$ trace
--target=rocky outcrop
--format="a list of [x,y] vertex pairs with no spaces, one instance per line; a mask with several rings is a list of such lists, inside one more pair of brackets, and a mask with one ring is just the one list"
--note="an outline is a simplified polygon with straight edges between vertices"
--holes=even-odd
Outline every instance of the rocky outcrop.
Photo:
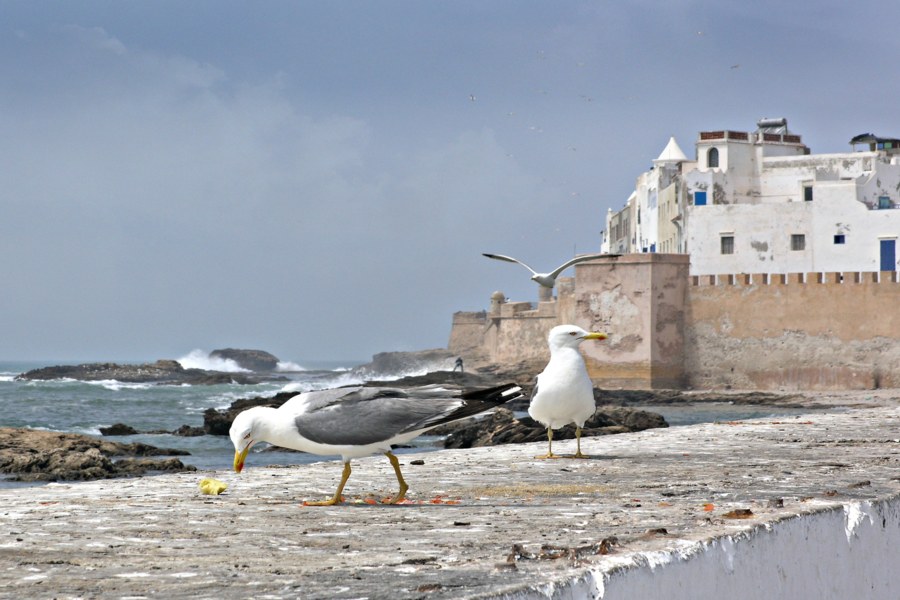
[[204,413],[204,419],[203,432],[212,435],[228,435],[231,424],[237,414],[249,408],[256,406],[269,406],[275,408],[279,407],[292,397],[296,396],[298,392],[283,392],[271,397],[260,397],[238,400],[232,403],[228,409],[220,410],[213,408],[207,409]]
[[[490,415],[481,419],[472,419],[448,425],[431,431],[432,434],[447,436],[444,442],[444,448],[465,448],[503,444],[547,441],[547,431],[545,427],[527,416],[517,420],[512,411],[505,408],[498,408]],[[624,433],[668,426],[664,418],[656,413],[622,407],[600,407],[586,423],[582,431],[582,437]],[[571,425],[553,431],[553,441],[575,439],[575,425]]]
[[83,381],[98,381],[113,380],[130,383],[210,385],[235,383],[240,384],[256,384],[264,381],[287,380],[283,376],[260,375],[244,373],[229,373],[199,369],[185,369],[175,360],[160,360],[152,363],[134,365],[111,363],[90,363],[78,365],[51,366],[32,370],[19,375],[17,379],[28,380],[42,380],[71,379]]
[[148,456],[182,456],[190,454],[182,450],[157,448],[143,443],[123,444],[103,440],[84,435],[15,428],[0,428],[0,473],[12,475],[11,479],[18,481],[39,481],[88,480],[141,475],[151,472],[167,471],[171,472],[194,471],[196,467],[184,465],[178,458],[152,459]]
[[387,378],[395,378],[407,375],[415,375],[433,371],[452,370],[458,356],[445,349],[431,349],[427,350],[408,352],[386,352],[375,354],[371,362],[354,368],[353,373],[364,380],[375,380]]
[[276,370],[280,359],[269,353],[261,350],[227,348],[214,350],[210,353],[210,357],[233,361],[242,368],[256,372],[268,372]]

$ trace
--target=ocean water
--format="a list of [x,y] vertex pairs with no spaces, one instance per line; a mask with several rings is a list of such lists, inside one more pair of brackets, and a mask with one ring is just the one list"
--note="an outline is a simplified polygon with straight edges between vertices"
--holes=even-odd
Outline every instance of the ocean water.
[[[280,365],[281,373],[288,381],[250,385],[167,385],[126,383],[113,380],[94,382],[72,380],[30,381],[17,380],[16,376],[31,369],[62,364],[52,362],[0,362],[0,427],[21,427],[84,434],[101,437],[100,429],[121,422],[141,431],[163,430],[172,431],[184,425],[195,427],[203,426],[203,412],[209,408],[224,409],[237,399],[272,396],[283,391],[309,391],[359,383],[360,379],[351,371],[360,361],[288,363]],[[186,437],[167,434],[140,434],[128,436],[112,436],[105,439],[124,443],[141,442],[162,448],[174,448],[191,452],[178,458],[202,471],[228,470],[232,467],[234,451],[228,436],[210,436]],[[259,444],[252,449],[247,465],[300,464],[339,458],[266,450],[267,444]],[[194,351],[178,360],[184,366],[229,371],[241,370],[232,362],[215,362],[199,351]],[[437,449],[438,437],[423,436],[414,441],[416,450]],[[0,488],[22,485],[0,480]],[[390,379],[413,373],[385,374],[384,379]],[[413,449],[397,449],[401,453]]]
[[[113,381],[88,382],[73,380],[29,381],[16,380],[16,376],[31,369],[60,364],[55,362],[0,362],[0,427],[22,427],[85,434],[100,437],[100,429],[120,422],[141,431],[161,430],[172,431],[184,425],[195,427],[203,426],[203,412],[209,408],[224,409],[237,399],[272,396],[283,391],[299,392],[361,383],[352,369],[359,361],[305,363],[280,365],[287,381],[249,385],[174,385],[136,384]],[[187,451],[191,454],[179,459],[203,472],[231,469],[234,450],[228,437],[207,435],[194,437],[144,433],[130,436],[114,436],[106,439],[126,443],[141,442],[162,448],[174,448]],[[708,404],[643,406],[639,408],[663,414],[670,426],[688,425],[702,422],[729,421],[763,417],[785,417],[802,414],[808,410],[713,403]],[[252,450],[247,462],[248,466],[298,464],[339,459],[299,453],[267,450],[267,445],[259,444]],[[212,361],[206,353],[195,350],[178,360],[183,366],[228,371],[241,370],[232,361]],[[398,453],[439,449],[441,439],[434,436],[421,436],[412,442],[412,448],[398,449]],[[392,379],[423,372],[383,374],[382,379]],[[0,479],[0,488],[23,485]]]

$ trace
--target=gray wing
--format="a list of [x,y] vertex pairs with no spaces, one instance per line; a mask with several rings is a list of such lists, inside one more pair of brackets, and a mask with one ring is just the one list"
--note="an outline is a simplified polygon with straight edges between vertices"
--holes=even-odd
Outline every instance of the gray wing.
[[483,256],[494,259],[509,262],[515,263],[519,264],[529,270],[532,274],[537,275],[538,273],[532,268],[523,262],[517,259],[508,256],[495,254],[483,253]]
[[340,390],[327,390],[329,397],[313,398],[306,413],[296,416],[295,425],[299,433],[305,438],[318,443],[337,445],[364,445],[388,440],[399,434],[435,425],[462,406],[465,402],[451,391],[418,391],[389,388],[358,387]]
[[295,417],[295,426],[302,436],[314,442],[335,445],[365,445],[389,440],[399,434],[426,430],[441,424],[465,418],[521,397],[521,388],[514,383],[508,383],[497,386],[465,392],[436,386],[409,388],[353,387],[320,392],[306,398],[305,411]]
[[566,269],[571,266],[578,263],[602,257],[611,256],[607,254],[593,254],[591,255],[585,255],[576,257],[571,259],[547,275],[550,277],[555,278]]

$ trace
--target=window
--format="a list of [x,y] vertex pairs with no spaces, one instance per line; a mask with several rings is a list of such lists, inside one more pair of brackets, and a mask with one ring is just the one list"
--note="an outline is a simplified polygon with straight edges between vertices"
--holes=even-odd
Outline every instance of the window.
[[845,244],[845,235],[843,234],[835,234],[834,237],[834,244],[836,245],[840,245]]
[[734,239],[733,235],[722,235],[720,238],[720,244],[721,254],[734,254]]
[[708,151],[707,158],[707,166],[710,168],[719,167],[719,152],[717,148],[712,148]]
[[880,196],[878,199],[878,209],[887,209],[892,208],[892,204],[889,196]]
[[804,194],[804,201],[812,201],[813,199],[813,187],[811,186],[804,186],[803,190]]
[[791,234],[791,251],[800,251],[805,250],[805,234]]
[[707,195],[706,191],[694,191],[694,205],[699,206],[706,205],[707,201]]

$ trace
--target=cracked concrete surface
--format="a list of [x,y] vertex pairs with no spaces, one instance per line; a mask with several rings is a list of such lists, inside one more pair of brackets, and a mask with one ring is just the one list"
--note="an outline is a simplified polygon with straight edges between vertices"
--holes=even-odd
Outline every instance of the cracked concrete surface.
[[[714,539],[753,531],[798,515],[828,511],[855,501],[889,498],[900,495],[900,407],[879,406],[851,411],[665,429],[585,439],[581,444],[592,460],[534,460],[546,448],[544,443],[402,455],[401,464],[410,488],[408,504],[389,506],[368,503],[394,494],[396,484],[389,462],[380,456],[355,461],[342,506],[302,507],[302,500],[323,499],[332,493],[342,470],[336,461],[292,467],[265,467],[265,454],[251,455],[244,473],[204,472],[0,490],[0,598],[190,597],[195,598],[444,598],[553,597],[590,571],[607,573],[646,568],[656,552],[686,552]],[[197,483],[210,475],[230,484],[222,496],[202,496]],[[557,452],[572,452],[573,440],[554,445]]]

